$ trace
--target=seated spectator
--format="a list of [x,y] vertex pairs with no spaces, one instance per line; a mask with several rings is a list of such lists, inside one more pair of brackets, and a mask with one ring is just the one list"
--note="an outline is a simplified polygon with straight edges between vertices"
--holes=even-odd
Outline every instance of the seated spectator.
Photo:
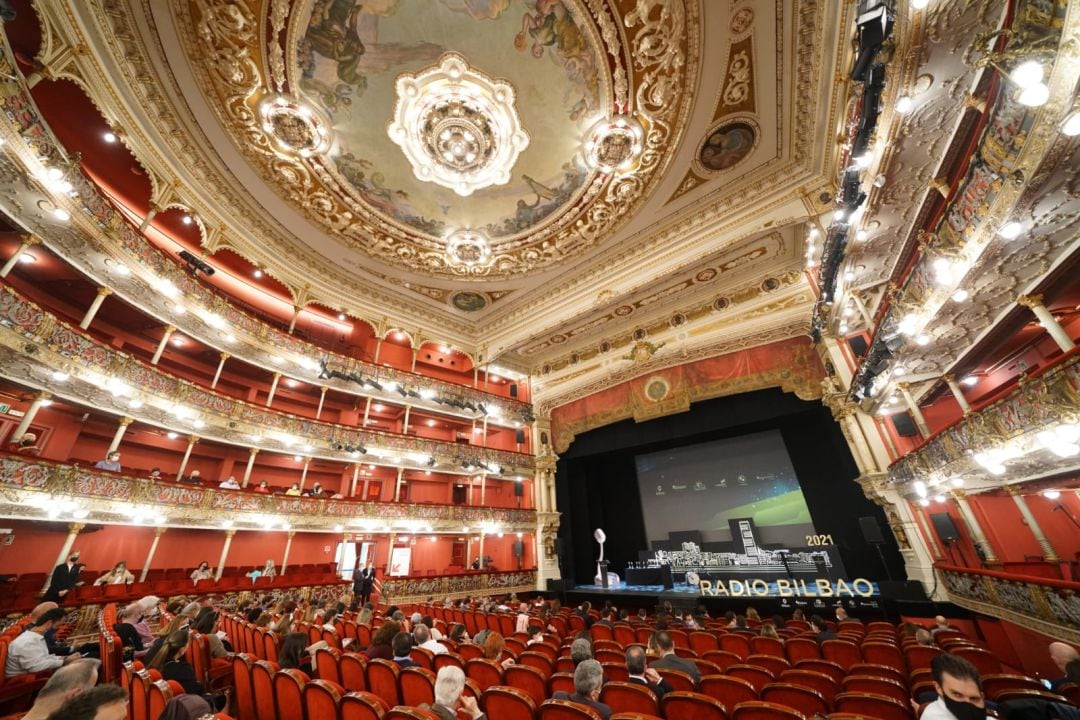
[[9,443],[8,451],[14,453],[28,455],[38,455],[41,449],[36,445],[37,441],[37,434],[30,432],[23,434],[18,441]]
[[275,565],[273,560],[268,559],[265,564],[261,572],[261,577],[269,577],[271,578],[276,577],[277,573]]
[[648,615],[645,608],[640,608],[635,619],[636,621],[641,622],[648,622]]
[[416,646],[430,651],[435,654],[442,654],[448,651],[446,647],[433,638],[427,625],[420,623],[414,628],[413,637]]
[[900,624],[898,628],[902,637],[906,637],[915,638],[917,632],[919,628],[919,626],[909,621],[905,621]]
[[575,611],[575,615],[582,618],[585,624],[586,629],[590,629],[594,622],[594,620],[589,612],[591,609],[591,603],[585,600]]
[[678,670],[688,673],[696,685],[700,680],[700,672],[697,666],[689,659],[678,657],[675,653],[673,639],[667,631],[660,631],[653,634],[649,642],[655,646],[659,658],[652,662],[652,667],[656,669]]
[[284,494],[287,496],[301,496],[302,494],[298,483],[293,483],[291,487]]
[[725,628],[732,629],[736,628],[736,613],[730,610],[725,612],[724,616]]
[[835,615],[837,623],[848,621],[849,622],[857,622],[861,623],[861,621],[856,618],[851,617],[843,606],[838,606],[835,611]]
[[521,602],[518,608],[518,613],[516,617],[515,630],[516,633],[527,632],[530,622],[530,617],[528,613],[529,607],[527,603]]
[[155,637],[150,627],[150,620],[155,619],[159,613],[159,609],[160,599],[155,596],[146,596],[132,603],[127,607],[136,609],[138,613],[137,619],[132,622],[133,626],[139,634],[143,642],[144,647],[149,645],[154,641]]
[[213,708],[202,696],[185,694],[174,697],[168,701],[161,715],[155,720],[200,720],[213,717]]
[[303,492],[304,496],[321,497],[323,494],[323,488],[320,483],[316,481],[310,489]]
[[209,566],[208,561],[202,561],[196,569],[191,572],[190,577],[195,584],[202,580],[209,580],[214,578],[214,570]]
[[97,659],[79,659],[55,671],[39,692],[31,709],[19,720],[45,720],[61,706],[79,694],[89,690],[97,684],[100,664]]
[[126,720],[128,713],[128,691],[119,686],[111,684],[103,684],[80,693],[71,698],[48,716],[48,720]]
[[786,627],[786,622],[783,616],[784,615],[776,614],[772,616],[772,623],[776,630],[783,629]]
[[1050,657],[1055,666],[1061,671],[1062,675],[1056,679],[1051,680],[1050,690],[1054,692],[1058,692],[1059,688],[1066,683],[1073,682],[1070,678],[1067,669],[1070,663],[1080,660],[1080,653],[1074,647],[1062,642],[1053,642],[1048,647]]
[[154,466],[151,470],[148,476],[148,480],[158,480],[162,479],[162,474],[160,468]]
[[129,584],[134,582],[134,576],[127,568],[126,561],[121,561],[116,564],[112,570],[98,578],[94,583],[95,586]]
[[164,680],[178,682],[186,694],[201,695],[209,702],[219,708],[224,706],[225,695],[211,696],[207,695],[204,687],[195,674],[193,669],[186,659],[189,639],[189,631],[185,629],[173,633],[166,641],[155,657],[151,667],[156,667],[161,673]]
[[396,634],[392,640],[393,661],[402,669],[418,666],[418,663],[411,659],[410,654],[413,647],[413,637],[407,632],[402,631]]
[[449,633],[449,639],[457,644],[471,642],[464,624],[459,623],[452,626]]
[[370,659],[380,659],[393,660],[394,654],[392,645],[393,639],[403,629],[397,621],[389,620],[383,623],[376,631],[373,636],[371,643],[364,653]]
[[63,657],[49,653],[48,646],[45,637],[46,633],[62,624],[66,614],[63,609],[55,608],[44,612],[32,626],[27,628],[9,644],[7,659],[4,670],[6,678],[56,669],[63,665],[80,659],[79,655],[70,655]]
[[588,706],[597,712],[605,720],[609,720],[613,710],[607,705],[599,702],[599,698],[603,682],[603,672],[601,664],[597,660],[590,659],[584,661],[575,668],[574,679],[575,692],[572,694],[560,691],[553,694],[553,699],[570,701]]
[[942,653],[931,660],[931,668],[934,686],[939,698],[928,705],[922,713],[920,720],[977,720],[986,717],[986,709],[980,677],[976,668],[964,658]]
[[264,480],[259,482],[258,486],[254,490],[254,492],[264,494],[269,494],[271,491],[268,485],[267,481]]
[[747,608],[745,615],[745,619],[760,622],[761,618],[758,612],[754,607],[751,606]]
[[800,608],[796,608],[792,614],[792,620],[799,621],[805,621],[805,615],[804,611]]
[[766,637],[778,640],[782,640],[773,624],[766,624],[761,626],[759,632],[762,637]]
[[918,628],[916,631],[914,636],[917,643],[923,646],[937,646],[932,633],[928,630],[924,628]]
[[949,624],[947,619],[941,615],[937,615],[934,619],[934,625],[931,631],[934,635],[942,631],[954,629]]
[[575,666],[586,660],[593,658],[592,651],[592,646],[590,641],[584,638],[577,638],[571,644],[571,658]]
[[191,625],[193,630],[207,637],[212,658],[229,658],[231,647],[226,646],[223,636],[218,627],[219,613],[210,606],[202,609]]
[[234,476],[230,475],[227,479],[223,481],[219,484],[219,488],[224,489],[241,489],[240,483],[236,480]]
[[182,477],[180,481],[190,484],[201,484],[202,480],[201,475],[201,470],[195,469],[190,472],[186,477]]
[[[502,635],[497,632],[492,631],[487,633],[482,644],[484,658],[494,662],[499,662],[505,647],[505,641]],[[501,662],[503,667],[513,664],[513,659],[509,658]]]
[[120,472],[122,469],[120,462],[120,452],[112,451],[104,459],[97,462],[94,467],[97,469],[102,469],[114,472]]
[[143,657],[142,660],[146,667],[156,667],[153,662],[156,658],[160,650],[171,636],[189,625],[191,618],[177,611],[170,621],[158,634]]
[[365,603],[360,612],[357,618],[357,623],[364,625],[371,626],[374,618],[374,609],[372,603]]
[[810,619],[811,630],[815,633],[817,642],[820,646],[824,641],[837,638],[836,633],[829,630],[823,618],[819,615],[815,614]]
[[462,694],[465,687],[465,675],[462,669],[452,666],[447,666],[440,669],[436,677],[434,689],[434,698],[435,702],[431,705],[422,704],[419,708],[432,712],[442,720],[457,720],[457,711],[459,707],[472,717],[472,720],[483,720],[486,716],[480,711],[476,699]]
[[[58,628],[54,627],[44,635],[49,653],[53,655],[66,656],[74,652],[70,645],[56,637]],[[46,601],[39,604],[30,612],[30,620],[34,623],[47,612],[59,607],[57,602]]]
[[627,649],[625,655],[625,661],[629,676],[629,682],[647,686],[656,696],[660,701],[666,693],[674,689],[667,681],[663,679],[655,669],[647,667],[645,650],[640,646],[635,645]]
[[310,655],[307,651],[308,643],[308,636],[304,633],[290,633],[285,637],[278,655],[278,661],[281,669],[298,669],[310,675],[312,674],[312,660]]
[[141,636],[133,625],[141,619],[141,613],[138,606],[129,605],[118,611],[117,616],[118,621],[113,627],[125,648],[131,648],[136,654],[142,655],[144,648],[143,641]]
[[436,626],[433,618],[429,615],[422,618],[421,623],[427,627],[431,638],[435,640],[439,640],[443,639],[443,635]]
[[543,628],[538,625],[530,625],[527,631],[528,637],[526,644],[527,647],[544,641],[543,634]]

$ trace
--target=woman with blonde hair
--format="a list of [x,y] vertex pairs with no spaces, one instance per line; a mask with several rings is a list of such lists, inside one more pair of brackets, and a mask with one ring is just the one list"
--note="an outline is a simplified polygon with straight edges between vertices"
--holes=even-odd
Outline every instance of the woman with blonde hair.
[[782,640],[773,624],[765,624],[760,627],[760,634],[762,637],[766,637],[778,640]]
[[134,582],[134,576],[127,568],[126,561],[121,561],[116,564],[112,570],[98,578],[94,583],[95,586],[108,585],[130,584]]
[[277,574],[274,562],[272,559],[268,559],[262,571],[261,577],[267,577],[274,578]]

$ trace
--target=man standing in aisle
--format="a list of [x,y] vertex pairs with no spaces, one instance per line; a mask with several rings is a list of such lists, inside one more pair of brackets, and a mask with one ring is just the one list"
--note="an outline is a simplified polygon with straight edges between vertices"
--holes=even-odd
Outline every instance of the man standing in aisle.
[[80,555],[78,550],[74,550],[70,554],[67,561],[56,566],[52,573],[49,587],[43,598],[44,601],[62,603],[67,594],[78,585],[82,584],[80,577],[84,565],[78,562]]
[[361,606],[369,601],[371,595],[373,590],[375,578],[375,571],[372,563],[369,559],[367,566],[361,571],[358,579],[354,581],[354,592],[356,592],[357,583],[359,583],[359,593]]

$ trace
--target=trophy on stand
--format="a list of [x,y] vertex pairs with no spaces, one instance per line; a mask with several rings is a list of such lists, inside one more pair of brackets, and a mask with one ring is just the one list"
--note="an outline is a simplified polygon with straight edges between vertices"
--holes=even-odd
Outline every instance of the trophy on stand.
[[611,585],[619,585],[621,581],[617,574],[607,572],[608,564],[604,557],[604,544],[606,540],[606,535],[603,530],[598,528],[594,533],[594,537],[600,546],[600,553],[597,564],[597,573],[594,582],[606,589]]

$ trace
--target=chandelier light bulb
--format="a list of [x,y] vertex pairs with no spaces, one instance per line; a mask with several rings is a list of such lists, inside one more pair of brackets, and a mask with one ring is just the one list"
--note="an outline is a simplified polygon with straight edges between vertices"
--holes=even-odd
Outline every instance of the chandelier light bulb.
[[952,298],[955,302],[959,303],[964,302],[969,298],[969,292],[964,289],[958,289],[953,293]]
[[921,10],[927,7],[929,0],[911,0],[911,7],[916,10]]
[[1014,239],[1020,235],[1023,229],[1022,223],[1011,221],[1001,227],[998,232],[1000,236],[1008,240]]
[[1080,134],[1080,110],[1077,110],[1068,115],[1062,126],[1062,133],[1070,137]]
[[1031,107],[1038,107],[1044,105],[1048,100],[1050,96],[1049,88],[1044,83],[1038,83],[1022,90],[1017,99],[1021,104]]
[[914,105],[912,98],[908,96],[902,96],[897,101],[895,108],[898,113],[905,114],[911,111]]
[[1009,76],[1012,81],[1018,86],[1024,89],[1030,88],[1042,83],[1044,75],[1044,69],[1040,62],[1030,60],[1020,64],[1012,70]]

